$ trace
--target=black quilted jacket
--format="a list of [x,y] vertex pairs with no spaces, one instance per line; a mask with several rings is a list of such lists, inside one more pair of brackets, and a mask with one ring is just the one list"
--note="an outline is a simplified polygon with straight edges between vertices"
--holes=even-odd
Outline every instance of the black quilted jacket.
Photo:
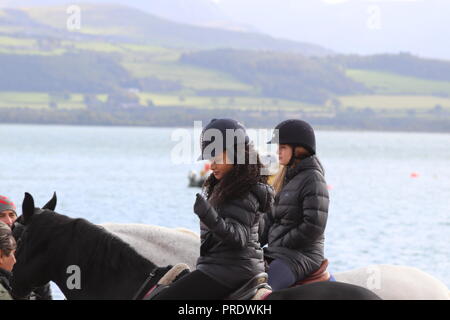
[[256,275],[264,271],[264,257],[259,241],[259,228],[260,216],[270,209],[270,205],[274,202],[272,189],[268,184],[257,183],[249,193],[240,198],[229,200],[215,210],[209,210],[205,216],[200,217],[201,225],[201,241],[200,256],[197,262],[197,269],[205,273],[230,288],[237,288]]
[[316,156],[311,156],[301,161],[297,166],[288,169],[284,186],[275,199],[275,204],[272,211],[262,217],[260,232],[261,246],[268,245],[264,250],[266,258],[275,259],[280,259],[287,263],[299,280],[317,270],[324,259],[324,233],[328,216],[329,196],[325,180],[323,167]]

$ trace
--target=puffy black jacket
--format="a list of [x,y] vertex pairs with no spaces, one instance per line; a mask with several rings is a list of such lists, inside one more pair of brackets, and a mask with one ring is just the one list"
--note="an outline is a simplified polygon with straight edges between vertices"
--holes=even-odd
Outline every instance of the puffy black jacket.
[[294,167],[288,169],[286,174],[284,187],[276,196],[273,211],[262,217],[260,232],[261,246],[268,245],[264,250],[266,258],[280,259],[287,263],[299,280],[317,270],[320,266],[324,259],[324,233],[328,216],[329,196],[324,176],[324,169],[316,156],[309,156]]
[[200,256],[197,262],[197,269],[201,271],[230,288],[237,288],[256,275],[264,271],[264,256],[259,241],[259,226],[260,216],[270,209],[270,205],[273,201],[273,194],[269,185],[259,183],[252,187],[249,193],[241,198],[229,200],[217,208],[210,210],[203,216],[199,215],[201,222],[201,239]]

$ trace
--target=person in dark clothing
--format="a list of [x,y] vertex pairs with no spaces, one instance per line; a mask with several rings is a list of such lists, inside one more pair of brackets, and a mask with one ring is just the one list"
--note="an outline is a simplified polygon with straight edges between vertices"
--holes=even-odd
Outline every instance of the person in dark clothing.
[[329,198],[327,186],[324,176],[324,170],[316,154],[315,134],[312,127],[306,122],[299,120],[285,120],[275,128],[273,139],[267,143],[279,143],[278,149],[279,161],[282,169],[274,181],[274,186],[276,193],[273,211],[263,216],[260,229],[260,237],[261,245],[268,245],[264,249],[266,261],[268,265],[269,284],[274,290],[278,290],[289,287],[304,279],[319,268],[324,260],[324,234],[328,216]]
[[[261,175],[263,167],[242,125],[232,119],[213,119],[210,124],[205,127],[202,133],[202,154],[201,159],[210,159],[212,172],[203,186],[203,195],[197,193],[194,211],[200,220],[201,237],[200,256],[197,261],[197,269],[176,281],[157,295],[154,299],[224,299],[254,277],[259,274],[264,272],[264,259],[258,236],[260,215],[268,209],[273,201],[271,188],[267,183],[267,176]],[[216,130],[213,142],[208,129]],[[236,134],[232,137],[227,135],[227,130],[232,130]],[[216,144],[216,148],[209,148],[212,144]]]
[[11,230],[8,225],[0,221],[0,300],[12,300],[10,283],[12,279],[12,275],[11,271],[16,261],[14,254],[16,247],[16,243],[12,234]]
[[[14,228],[17,218],[16,207],[13,201],[11,201],[8,197],[0,195],[0,221],[6,224],[10,228]],[[45,285],[39,288],[35,289],[29,298],[33,300],[52,300],[52,296],[51,291],[50,284]],[[5,279],[8,278],[5,274]]]

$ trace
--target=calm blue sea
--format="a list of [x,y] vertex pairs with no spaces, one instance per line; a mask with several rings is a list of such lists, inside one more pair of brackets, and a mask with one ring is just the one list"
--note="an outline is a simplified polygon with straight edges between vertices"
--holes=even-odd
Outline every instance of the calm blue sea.
[[[450,286],[450,134],[319,131],[317,135],[318,155],[326,169],[326,178],[330,188],[331,203],[326,234],[326,255],[330,261],[330,271],[343,271],[371,264],[397,264],[415,266],[431,274]],[[183,227],[198,232],[198,221],[192,210],[196,189],[187,187],[187,173],[202,168],[200,163],[175,164],[172,153],[178,142],[171,139],[174,128],[93,127],[12,125],[0,125],[0,194],[11,196],[20,205],[25,191],[32,193],[38,206],[42,206],[56,190],[59,201],[57,212],[74,217],[83,217],[95,223],[114,222],[154,224],[169,227]],[[198,145],[197,136],[192,134],[192,150]],[[61,298],[60,292],[55,292],[56,298]]]

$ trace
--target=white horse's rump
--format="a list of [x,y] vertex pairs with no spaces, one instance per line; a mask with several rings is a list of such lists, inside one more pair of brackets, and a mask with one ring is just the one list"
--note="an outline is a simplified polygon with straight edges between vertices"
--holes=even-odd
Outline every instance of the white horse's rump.
[[[404,299],[413,300],[419,299],[446,300],[450,299],[449,290],[443,283],[430,275],[416,268],[404,266],[384,265],[372,265],[362,268],[333,274],[338,281],[356,285],[367,288],[375,293],[383,299],[390,300]],[[128,243],[139,253],[157,265],[162,266],[183,262],[189,265],[191,270],[195,269],[196,261],[199,254],[200,238],[196,233],[186,229],[171,229],[163,227],[138,224],[102,224],[108,231],[116,235]]]
[[139,224],[120,224],[108,223],[100,225],[106,228],[105,229],[114,234],[130,245],[140,254],[158,266],[174,265],[180,262],[188,264],[191,270],[195,269],[197,258],[199,254],[200,240],[198,236],[192,231],[185,229],[172,229],[164,227]]
[[336,280],[339,281],[364,287],[372,291],[383,299],[388,300],[446,300],[450,299],[450,294],[448,288],[442,282],[430,275],[414,267],[390,265],[373,265],[361,268],[345,272],[334,273]]

